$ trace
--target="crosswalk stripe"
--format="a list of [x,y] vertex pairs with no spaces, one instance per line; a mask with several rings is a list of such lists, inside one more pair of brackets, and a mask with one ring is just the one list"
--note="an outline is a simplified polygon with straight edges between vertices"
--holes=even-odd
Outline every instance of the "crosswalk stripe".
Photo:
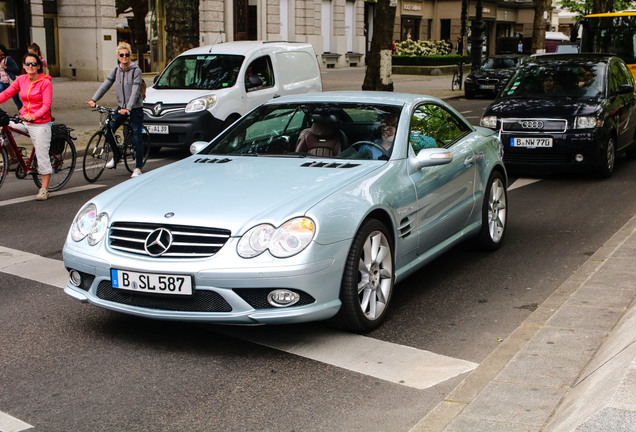
[[18,432],[33,428],[33,426],[7,414],[1,411],[0,412],[0,432]]
[[[304,329],[294,332],[291,325],[282,339],[279,332],[263,331],[259,328],[231,327],[214,327],[214,331],[334,366],[394,383],[418,389],[425,389],[472,370],[478,365],[472,362],[436,354],[428,351],[326,328],[314,330]],[[0,246],[0,272],[6,273],[62,288],[66,286],[68,275],[61,261],[42,257],[37,255]]]
[[[82,186],[59,190],[61,191],[52,192],[51,198],[54,198],[56,196],[87,190],[98,188],[105,187],[105,185],[99,184],[90,184]],[[0,201],[0,207],[15,204],[31,201],[35,200],[35,194],[29,196]]]
[[515,181],[508,187],[508,191],[509,191],[523,187],[540,181],[541,179],[520,178]]

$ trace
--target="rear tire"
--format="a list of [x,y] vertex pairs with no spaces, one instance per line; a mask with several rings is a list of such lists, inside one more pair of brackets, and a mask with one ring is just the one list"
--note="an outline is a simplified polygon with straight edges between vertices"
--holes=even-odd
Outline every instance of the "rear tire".
[[454,91],[461,88],[459,80],[459,77],[457,72],[454,72],[452,79],[452,81],[451,90]]
[[[48,191],[55,191],[61,189],[70,179],[74,171],[76,163],[76,150],[72,138],[68,136],[65,139],[65,143],[63,149],[58,153],[49,152],[49,156],[51,161],[52,171],[48,187]],[[33,174],[33,179],[38,188],[42,187],[41,174]]]
[[382,223],[374,219],[370,219],[364,223],[354,238],[345,266],[340,293],[341,307],[337,314],[330,320],[333,325],[342,329],[354,332],[368,332],[378,327],[386,317],[393,290],[395,278],[394,269],[394,246],[388,231]]
[[[123,156],[125,167],[131,174],[136,166],[136,151],[133,139],[132,138],[132,133],[128,132],[125,137]],[[149,135],[146,129],[143,127],[142,134],[142,141],[144,145],[144,154],[143,158],[142,167],[144,166],[147,160],[150,153],[151,145]]]
[[83,174],[86,180],[91,183],[96,181],[100,177],[104,170],[105,166],[109,159],[110,151],[110,146],[107,142],[106,138],[102,131],[98,131],[91,137],[87,145],[83,159]]
[[597,177],[602,178],[608,178],[612,176],[615,167],[616,159],[616,152],[615,141],[614,137],[610,137],[605,144],[601,147],[600,151],[599,160],[596,172]]

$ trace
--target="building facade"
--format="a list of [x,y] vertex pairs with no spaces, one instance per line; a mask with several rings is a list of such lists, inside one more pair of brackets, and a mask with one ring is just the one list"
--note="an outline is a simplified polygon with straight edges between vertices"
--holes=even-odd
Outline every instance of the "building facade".
[[[6,45],[13,56],[20,59],[29,43],[36,42],[41,46],[51,74],[86,80],[102,80],[116,63],[115,50],[119,40],[134,42],[127,24],[144,22],[147,42],[139,45],[132,43],[135,51],[133,55],[145,72],[161,72],[168,61],[165,49],[165,18],[164,5],[168,0],[149,0],[142,10],[147,13],[142,20],[131,18],[133,9],[116,17],[115,0],[0,0],[0,43]],[[375,14],[375,0],[198,0],[199,14],[199,44],[205,45],[237,40],[289,40],[312,43],[324,68],[363,67],[373,33]],[[445,40],[456,41],[461,31],[462,0],[390,0],[397,7],[393,40]],[[534,13],[531,0],[514,1],[501,0],[483,3],[483,19],[486,26],[486,54],[497,53],[497,39],[508,37],[531,37]],[[468,1],[467,30],[475,18],[476,1]]]

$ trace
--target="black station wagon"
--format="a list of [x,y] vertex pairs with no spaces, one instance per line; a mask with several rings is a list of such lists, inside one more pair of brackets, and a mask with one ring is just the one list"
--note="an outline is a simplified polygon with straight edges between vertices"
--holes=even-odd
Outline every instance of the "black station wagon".
[[614,170],[617,155],[625,151],[629,157],[636,157],[636,94],[632,74],[624,62],[618,57],[601,54],[549,54],[533,56],[521,66],[496,99],[486,110],[481,120],[481,125],[498,131],[504,148],[504,162],[510,170],[540,171],[570,168],[590,171],[601,177],[610,177]]

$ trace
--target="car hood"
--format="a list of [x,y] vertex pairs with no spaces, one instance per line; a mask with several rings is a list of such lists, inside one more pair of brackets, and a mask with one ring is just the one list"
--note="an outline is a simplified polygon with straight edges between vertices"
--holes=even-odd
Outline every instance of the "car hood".
[[211,90],[201,90],[199,89],[195,90],[173,89],[156,89],[151,87],[147,89],[146,97],[144,100],[144,104],[154,104],[158,102],[161,102],[165,104],[186,104],[192,100],[204,96],[214,94],[218,96],[225,93],[230,92],[234,87],[230,88]]
[[600,103],[597,99],[555,98],[540,97],[534,98],[522,97],[524,98],[497,98],[485,111],[484,116],[491,115],[504,118],[571,118],[575,116],[587,115],[591,115],[597,112],[600,108]]
[[268,222],[278,226],[292,217],[303,215],[318,202],[354,181],[382,167],[387,162],[375,161],[350,161],[326,159],[204,156],[195,156],[148,173],[119,185],[101,194],[93,200],[99,211],[108,213],[111,223],[116,221],[141,222],[202,226],[229,229],[233,235],[240,235],[255,224]]

